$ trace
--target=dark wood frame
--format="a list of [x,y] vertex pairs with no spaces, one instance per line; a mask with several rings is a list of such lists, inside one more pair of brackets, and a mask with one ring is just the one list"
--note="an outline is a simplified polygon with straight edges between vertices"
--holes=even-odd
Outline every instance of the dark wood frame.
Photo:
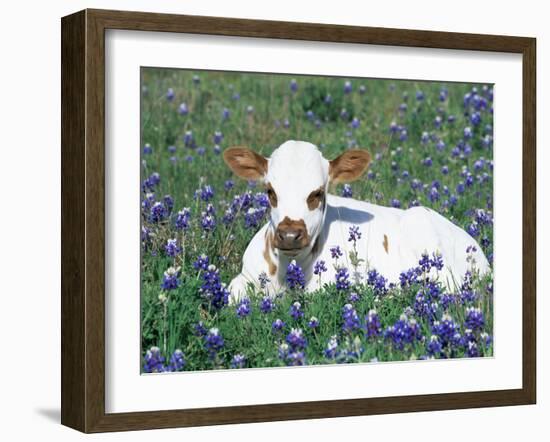
[[[61,423],[84,432],[98,432],[331,417],[528,404],[536,402],[536,40],[532,38],[317,24],[99,10],[85,10],[62,18],[62,306],[62,396]],[[523,379],[522,389],[339,400],[198,409],[105,414],[105,225],[105,78],[105,29],[119,29],[334,42],[517,53],[523,56]]]

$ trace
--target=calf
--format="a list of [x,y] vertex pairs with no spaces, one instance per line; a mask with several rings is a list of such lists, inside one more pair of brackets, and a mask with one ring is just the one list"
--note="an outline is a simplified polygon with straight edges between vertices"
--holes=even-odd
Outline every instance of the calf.
[[[224,160],[235,174],[247,180],[259,180],[264,182],[271,207],[269,222],[256,233],[244,252],[242,272],[230,283],[231,298],[233,302],[245,295],[249,284],[259,289],[260,279],[268,278],[267,291],[273,294],[283,289],[288,265],[294,260],[304,271],[307,291],[316,290],[326,283],[335,281],[336,270],[330,249],[338,245],[343,253],[336,263],[353,271],[350,255],[354,250],[349,238],[349,227],[358,226],[361,237],[355,244],[359,266],[355,263],[359,274],[364,278],[368,270],[375,269],[391,282],[398,283],[400,273],[416,266],[423,253],[442,255],[444,266],[439,272],[439,279],[451,291],[473,264],[481,274],[490,271],[489,263],[475,240],[466,232],[433,210],[423,207],[415,207],[405,210],[380,206],[349,198],[343,198],[327,193],[329,183],[350,182],[360,177],[367,168],[370,161],[370,154],[363,150],[349,150],[329,162],[313,144],[301,141],[287,141],[275,150],[268,159],[247,148],[233,147],[224,151]],[[319,275],[313,275],[314,264],[321,260],[326,262],[327,271]],[[466,251],[471,245],[475,247],[468,261]]]

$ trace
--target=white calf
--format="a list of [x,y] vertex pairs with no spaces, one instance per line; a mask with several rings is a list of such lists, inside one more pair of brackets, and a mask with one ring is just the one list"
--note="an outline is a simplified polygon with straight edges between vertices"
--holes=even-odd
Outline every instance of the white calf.
[[[463,230],[431,209],[416,207],[404,210],[380,206],[348,198],[343,198],[326,193],[329,183],[350,182],[361,176],[369,164],[370,156],[365,150],[348,150],[332,161],[326,160],[314,144],[298,141],[287,141],[275,150],[268,159],[246,148],[236,147],[224,151],[224,160],[238,176],[247,179],[262,180],[265,184],[271,207],[270,221],[259,230],[249,244],[244,254],[242,272],[230,284],[231,300],[235,301],[244,295],[251,282],[257,289],[260,285],[259,275],[266,274],[270,281],[267,288],[271,294],[284,289],[287,266],[294,259],[305,272],[306,290],[313,291],[328,282],[334,282],[336,272],[330,249],[339,245],[344,255],[338,259],[338,265],[354,270],[349,257],[354,245],[349,240],[349,227],[358,226],[362,238],[356,242],[357,257],[362,260],[358,269],[364,277],[368,270],[375,269],[391,282],[398,283],[400,273],[416,266],[423,253],[437,253],[442,256],[444,267],[439,274],[441,280],[451,291],[472,265],[467,260],[466,248],[475,246],[474,258],[476,269],[483,273],[490,271],[489,263],[475,240]],[[326,261],[327,271],[318,276],[313,274],[314,264],[320,260]]]

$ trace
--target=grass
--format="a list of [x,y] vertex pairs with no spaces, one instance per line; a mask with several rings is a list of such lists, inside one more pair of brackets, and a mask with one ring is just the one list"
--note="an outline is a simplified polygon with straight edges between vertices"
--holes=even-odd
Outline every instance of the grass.
[[[192,266],[199,255],[206,255],[218,269],[222,281],[227,284],[240,271],[242,255],[253,234],[269,219],[265,212],[257,225],[246,225],[243,195],[250,193],[253,208],[261,209],[260,200],[253,197],[264,190],[260,184],[236,180],[218,153],[229,146],[246,145],[265,155],[288,139],[307,140],[317,145],[330,160],[347,148],[360,147],[369,150],[375,158],[366,176],[351,184],[352,197],[384,205],[399,204],[403,209],[418,203],[433,208],[475,236],[491,260],[492,254],[492,94],[490,85],[250,74],[143,68],[141,121],[143,156],[142,179],[144,183],[142,218],[144,231],[141,278],[142,350],[145,371],[169,370],[169,357],[179,348],[186,362],[172,369],[198,370],[231,367],[234,355],[242,354],[246,361],[236,366],[255,367],[346,362],[388,361],[432,357],[492,356],[492,286],[490,277],[480,278],[475,274],[472,282],[447,295],[437,282],[421,279],[409,286],[385,287],[384,294],[368,283],[357,284],[348,291],[339,291],[332,283],[312,294],[293,289],[275,299],[273,312],[260,312],[261,293],[251,293],[250,314],[239,318],[235,306],[213,307],[200,294],[206,272]],[[344,332],[343,310],[352,291],[358,294],[358,300],[351,302],[363,328],[369,311],[374,309],[380,322],[380,334],[368,338],[362,328]],[[418,327],[418,337],[401,346],[386,330],[397,324],[405,311],[405,326]],[[482,327],[466,333],[466,308],[479,308],[485,320]],[[451,318],[462,341],[447,342],[439,326]],[[167,268],[178,268],[178,287],[167,291],[161,288]],[[216,228],[206,232],[200,224],[208,204],[213,204]],[[422,314],[416,296],[420,290],[437,305],[429,315]],[[308,345],[284,345],[293,327],[301,329]],[[189,226],[184,229],[176,229],[177,212],[186,207],[190,209]],[[225,224],[222,217],[237,195],[240,199],[233,221]],[[181,250],[175,257],[166,255],[165,247],[168,239],[175,239]],[[305,315],[297,320],[288,315],[292,304],[298,300]],[[206,202],[194,193],[210,184],[214,195]],[[213,335],[206,333],[215,327],[224,344],[208,348]],[[160,204],[166,212],[158,220],[151,216],[153,204]],[[432,333],[444,347],[439,352],[429,351]],[[334,335],[338,344],[333,357],[327,356],[327,345]],[[272,322],[279,318],[287,325],[279,332],[272,330]],[[308,327],[311,316],[318,318],[319,327]],[[346,94],[344,85],[349,79],[353,90]],[[291,91],[291,79],[296,79],[298,91]],[[332,188],[333,193],[343,193],[342,185]],[[195,327],[201,322],[206,332],[199,333]],[[186,112],[180,112],[180,103],[186,103]],[[228,190],[225,186],[230,179],[235,185]],[[171,100],[166,94],[171,87],[174,96]],[[149,179],[156,172],[161,180]]]

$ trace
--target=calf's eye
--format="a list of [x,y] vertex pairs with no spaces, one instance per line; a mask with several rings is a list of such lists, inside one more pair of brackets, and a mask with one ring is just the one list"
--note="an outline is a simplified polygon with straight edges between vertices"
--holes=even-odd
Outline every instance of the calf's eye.
[[316,189],[310,193],[307,199],[307,204],[309,209],[312,210],[316,209],[322,202],[324,198],[324,190],[321,186],[321,188]]
[[277,207],[277,196],[275,192],[270,184],[268,184],[266,190],[267,195],[271,206],[273,207]]

